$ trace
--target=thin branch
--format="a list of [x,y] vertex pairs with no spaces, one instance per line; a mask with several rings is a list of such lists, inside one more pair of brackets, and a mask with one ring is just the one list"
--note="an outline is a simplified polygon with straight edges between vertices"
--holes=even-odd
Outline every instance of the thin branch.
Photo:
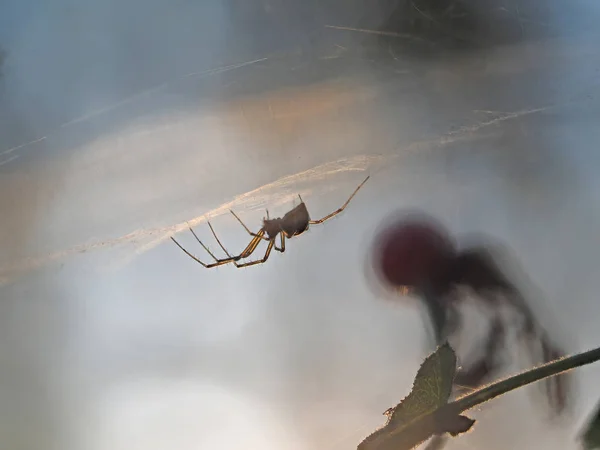
[[470,394],[468,394],[448,404],[448,407],[459,412],[465,411],[510,391],[549,377],[559,375],[559,374],[600,360],[600,347],[595,349],[551,362],[484,387]]

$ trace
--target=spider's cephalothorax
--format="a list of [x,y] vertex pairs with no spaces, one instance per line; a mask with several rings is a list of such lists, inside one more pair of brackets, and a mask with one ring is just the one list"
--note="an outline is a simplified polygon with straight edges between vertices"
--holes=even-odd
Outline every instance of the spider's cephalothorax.
[[275,239],[280,232],[284,233],[285,237],[289,239],[293,237],[301,234],[308,230],[310,222],[310,217],[305,203],[300,199],[301,203],[288,212],[281,218],[269,219],[268,217],[263,220],[263,228],[266,234],[269,239]]
[[[254,233],[248,228],[234,212],[229,210],[252,237],[251,241],[239,255],[233,256],[227,251],[218,238],[210,222],[208,224],[215,239],[228,258],[219,259],[202,243],[193,230],[189,228],[196,239],[215,261],[214,263],[206,264],[185,249],[172,237],[173,242],[189,256],[204,267],[209,268],[232,263],[238,268],[265,263],[273,249],[282,253],[285,251],[285,240],[304,233],[311,225],[320,224],[342,212],[360,189],[370,177],[368,175],[365,180],[359,185],[345,203],[338,209],[318,220],[311,220],[306,205],[300,196],[300,203],[282,217],[270,219],[267,212],[267,217],[263,219],[263,226],[258,232]],[[243,263],[237,263],[242,259],[248,258],[256,249],[262,240],[268,241],[268,246],[262,259]],[[275,244],[278,236],[280,240],[280,247]]]

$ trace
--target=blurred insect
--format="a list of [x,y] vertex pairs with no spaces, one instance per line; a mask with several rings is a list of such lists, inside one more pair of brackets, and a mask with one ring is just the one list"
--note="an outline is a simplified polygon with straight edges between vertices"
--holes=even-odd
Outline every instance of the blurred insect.
[[[282,253],[285,251],[285,238],[290,239],[307,231],[310,225],[320,224],[330,219],[343,211],[362,186],[371,176],[367,176],[365,180],[359,185],[348,199],[340,208],[318,220],[311,220],[305,203],[299,194],[300,203],[282,217],[270,219],[267,210],[267,217],[263,219],[263,226],[257,233],[253,233],[234,212],[230,211],[248,233],[252,236],[252,240],[239,255],[233,256],[227,251],[216,234],[210,222],[207,222],[215,239],[228,258],[218,259],[198,237],[193,230],[189,228],[196,239],[204,249],[215,261],[214,263],[206,264],[183,247],[172,237],[173,242],[190,257],[206,268],[210,268],[232,263],[238,268],[246,267],[266,262],[273,249]],[[268,246],[262,259],[238,264],[239,260],[247,258],[252,255],[262,240],[268,241]],[[274,243],[279,235],[280,241],[279,247]]]
[[[404,294],[415,294],[425,306],[434,331],[436,345],[443,343],[468,325],[463,324],[458,307],[466,300],[465,291],[475,295],[475,301],[487,307],[491,312],[491,323],[486,337],[479,345],[476,353],[481,354],[467,369],[458,371],[454,381],[456,387],[476,388],[488,382],[501,366],[499,355],[505,343],[506,329],[501,313],[503,308],[507,308],[520,319],[519,337],[525,341],[531,357],[539,362],[540,356],[544,363],[564,356],[563,352],[553,345],[547,333],[537,322],[532,310],[519,290],[497,266],[490,251],[482,245],[458,250],[455,241],[444,228],[433,219],[418,211],[405,212],[379,233],[374,240],[372,264],[380,281]],[[568,373],[546,379],[546,392],[551,408],[559,415],[566,406]],[[428,449],[441,448],[443,437],[439,436],[431,441]]]

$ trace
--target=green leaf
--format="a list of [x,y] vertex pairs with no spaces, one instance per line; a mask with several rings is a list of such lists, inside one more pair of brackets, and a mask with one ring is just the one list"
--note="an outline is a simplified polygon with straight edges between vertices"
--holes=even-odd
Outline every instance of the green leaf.
[[358,446],[358,450],[410,450],[435,434],[442,434],[447,432],[454,436],[469,430],[474,423],[472,419],[459,415],[459,411],[447,408],[452,389],[456,368],[456,354],[447,342],[429,356],[425,360],[418,371],[411,392],[397,406],[386,411],[388,418],[386,425],[368,437]]
[[447,342],[425,359],[417,373],[411,392],[397,406],[386,412],[389,418],[388,424],[401,425],[408,422],[421,415],[429,413],[446,404],[449,399],[456,370],[456,354]]
[[589,450],[600,449],[600,403],[597,407],[588,423],[585,427],[581,438],[584,450]]
[[[411,392],[399,405],[387,411],[388,421],[384,426],[370,435],[358,446],[358,450],[411,450],[432,436],[448,433],[454,436],[468,431],[475,421],[460,414],[465,411],[511,391],[530,384],[600,360],[600,347],[551,362],[481,388],[452,402],[448,402],[456,367],[456,357],[449,344],[444,344],[427,358],[419,370]],[[596,449],[600,448],[598,434],[600,410],[600,404],[582,437],[586,450]]]

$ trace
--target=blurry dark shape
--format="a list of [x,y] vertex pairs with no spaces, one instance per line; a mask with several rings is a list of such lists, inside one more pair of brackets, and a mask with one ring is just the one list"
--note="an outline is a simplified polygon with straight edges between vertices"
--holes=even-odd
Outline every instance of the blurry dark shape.
[[[364,57],[368,60],[389,61],[390,55],[404,63],[408,57],[418,60],[452,57],[454,53],[476,51],[504,45],[549,38],[565,35],[566,29],[557,25],[557,17],[574,16],[573,23],[585,23],[585,28],[595,29],[582,5],[571,4],[566,9],[556,2],[543,2],[539,0],[516,0],[505,5],[491,0],[346,0],[309,0],[300,2],[292,0],[227,0],[232,29],[230,49],[244,49],[247,58],[278,54],[302,54],[306,62],[317,62],[319,57],[330,56],[333,50],[345,58]],[[582,30],[576,27],[572,33]]]
[[454,245],[451,238],[440,225],[432,220],[423,220],[419,214],[410,213],[402,227],[391,227],[383,231],[378,239],[376,251],[380,256],[381,270],[377,272],[385,281],[390,283],[394,286],[405,287],[418,286],[445,265],[445,261],[453,257],[455,252]]
[[[393,53],[395,58],[400,56],[418,59],[445,58],[456,52],[469,52],[528,41],[558,37],[566,34],[581,32],[581,28],[575,27],[569,31],[557,25],[567,15],[574,18],[573,23],[582,24],[591,31],[596,29],[586,13],[584,4],[569,4],[566,8],[558,2],[545,2],[537,0],[518,0],[504,4],[491,0],[381,0],[369,2],[355,0],[348,3],[336,18],[332,13],[324,20],[329,24],[344,27],[349,31],[337,33],[347,34],[353,30],[362,47],[377,54]],[[331,0],[327,4],[336,3]]]
[[[232,263],[238,268],[246,267],[266,262],[273,248],[281,253],[285,252],[285,240],[303,234],[312,225],[320,224],[332,218],[344,210],[359,190],[371,176],[367,176],[341,207],[318,220],[311,220],[305,203],[298,194],[301,203],[280,218],[270,219],[267,209],[267,217],[263,219],[263,227],[256,233],[251,232],[250,230],[233,211],[229,210],[245,229],[253,238],[244,250],[238,256],[233,256],[224,248],[209,221],[208,224],[215,239],[228,258],[219,259],[208,249],[197,236],[190,226],[189,229],[196,239],[205,250],[215,261],[214,263],[206,264],[186,250],[172,237],[173,242],[183,251],[194,260],[206,268],[210,268]],[[268,246],[262,259],[240,264],[236,261],[247,258],[253,254],[261,240],[268,241]],[[275,242],[279,236],[281,247],[276,247]]]
[[478,47],[482,46],[482,42],[472,37],[477,33],[479,27],[484,26],[476,15],[472,5],[468,2],[457,0],[388,0],[389,15],[382,25],[382,29],[410,34],[423,40],[447,48],[457,46],[463,47],[465,46]]
[[[413,210],[400,212],[375,238],[372,263],[379,281],[394,289],[415,294],[426,306],[434,331],[436,344],[439,345],[469,325],[462,322],[458,307],[466,300],[465,289],[482,305],[486,306],[493,313],[486,339],[479,343],[478,353],[483,354],[467,368],[458,372],[455,379],[455,387],[477,388],[490,381],[502,366],[499,355],[505,344],[506,328],[501,315],[502,309],[507,307],[519,317],[519,338],[525,341],[530,355],[534,361],[548,362],[564,356],[564,352],[553,345],[547,333],[539,324],[521,292],[499,268],[491,251],[484,245],[473,245],[460,249],[457,243],[439,222],[422,212]],[[555,414],[561,414],[566,406],[568,377],[564,375],[548,378],[546,382],[547,397]]]
[[589,450],[600,449],[600,403],[598,403],[585,426],[584,425],[583,431],[580,436],[581,443],[584,450]]
[[381,26],[388,30],[409,33],[434,43],[445,49],[454,48],[467,50],[514,43],[529,38],[558,36],[558,30],[546,24],[552,22],[552,7],[537,0],[518,0],[507,6],[501,6],[492,1],[456,0],[388,0],[389,16]]

